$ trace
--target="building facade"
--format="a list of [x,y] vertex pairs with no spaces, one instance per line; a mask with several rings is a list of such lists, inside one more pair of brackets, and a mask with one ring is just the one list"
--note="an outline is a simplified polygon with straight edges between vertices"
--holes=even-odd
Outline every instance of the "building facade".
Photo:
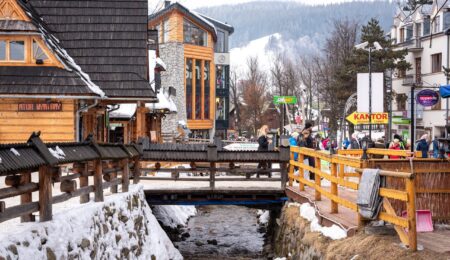
[[[163,89],[174,88],[176,95],[173,99],[177,107],[177,114],[168,114],[162,122],[162,130],[164,135],[177,135],[177,129],[179,124],[186,124],[191,131],[191,137],[208,139],[214,135],[216,124],[216,97],[217,79],[216,48],[222,54],[226,54],[227,41],[230,26],[223,24],[222,28],[217,25],[221,23],[190,10],[178,3],[171,3],[167,0],[163,9],[149,16],[148,25],[149,30],[154,30],[158,31],[159,55],[167,65],[167,70],[161,73],[161,84]],[[223,62],[218,65],[229,65],[229,56]],[[218,49],[218,43],[223,45],[222,49]],[[224,121],[229,113],[225,113]],[[225,78],[225,73],[219,75]],[[229,94],[221,92],[222,96]],[[227,69],[229,74],[229,66]]]
[[[420,138],[421,135],[427,133],[431,136],[443,137],[445,135],[446,113],[448,99],[440,99],[436,105],[429,107],[424,107],[416,102],[415,117],[411,119],[411,98],[416,99],[419,92],[424,89],[429,89],[433,91],[439,91],[438,86],[446,84],[446,78],[443,72],[443,67],[449,67],[449,37],[445,32],[450,26],[450,6],[447,4],[443,6],[446,2],[441,0],[434,0],[432,4],[426,4],[413,13],[402,11],[398,11],[394,18],[394,22],[391,31],[391,37],[397,49],[408,49],[406,60],[412,65],[412,69],[407,71],[394,71],[392,85],[395,95],[393,102],[393,133],[398,133],[409,139],[411,131],[415,131],[415,136]],[[410,125],[411,120],[415,120],[416,129],[411,129]],[[411,94],[413,83],[416,88],[413,98]]]

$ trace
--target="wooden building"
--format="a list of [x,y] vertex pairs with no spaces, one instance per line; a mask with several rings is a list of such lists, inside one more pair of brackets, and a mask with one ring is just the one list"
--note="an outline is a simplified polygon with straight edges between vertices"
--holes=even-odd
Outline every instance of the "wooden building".
[[109,141],[109,111],[119,104],[136,104],[137,108],[134,140],[146,134],[145,104],[158,101],[155,92],[149,85],[147,51],[147,21],[148,5],[147,0],[102,1],[92,0],[71,1],[67,0],[52,1],[38,0],[0,0],[0,143],[26,141],[32,131],[41,131],[43,141],[71,141],[84,138],[92,132],[98,141]]

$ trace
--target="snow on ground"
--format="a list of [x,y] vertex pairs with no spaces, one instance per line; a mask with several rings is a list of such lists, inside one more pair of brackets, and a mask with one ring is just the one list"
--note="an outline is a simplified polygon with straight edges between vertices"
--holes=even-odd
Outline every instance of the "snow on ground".
[[268,224],[270,217],[270,211],[268,210],[258,210],[257,215],[259,218],[259,223],[264,225]]
[[[70,205],[70,209],[54,214],[52,221],[41,223],[36,222],[16,224],[7,229],[2,228],[0,235],[0,255],[7,256],[7,259],[17,259],[17,254],[22,259],[45,259],[48,255],[49,248],[53,251],[57,259],[66,259],[69,253],[68,247],[82,259],[91,259],[90,253],[97,250],[92,241],[96,243],[106,254],[114,258],[121,255],[121,248],[137,245],[137,237],[128,235],[135,227],[135,220],[143,215],[145,224],[148,230],[143,240],[142,253],[139,257],[131,257],[135,259],[151,259],[153,254],[158,259],[182,259],[182,257],[160,226],[147,204],[140,203],[139,210],[130,210],[132,197],[138,194],[140,201],[144,201],[143,187],[139,185],[130,185],[130,193],[122,193],[106,196],[103,203],[90,202],[85,204],[66,203],[66,206]],[[104,211],[106,206],[120,213],[107,216]],[[7,248],[14,244],[18,252],[15,256]],[[93,228],[101,225],[104,222],[101,235],[99,235],[99,228]],[[122,238],[117,241],[117,235]],[[83,241],[88,239],[90,244]],[[84,242],[85,248],[80,247]],[[104,226],[108,226],[106,233]],[[100,247],[106,244],[106,248]]]
[[168,205],[163,206],[153,206],[153,213],[158,220],[165,226],[174,229],[181,226],[186,226],[188,221],[190,217],[195,216],[197,212],[195,206],[188,206]]

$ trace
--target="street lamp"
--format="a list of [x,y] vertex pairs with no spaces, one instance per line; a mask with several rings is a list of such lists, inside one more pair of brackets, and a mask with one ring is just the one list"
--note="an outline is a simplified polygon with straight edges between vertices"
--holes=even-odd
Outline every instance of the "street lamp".
[[369,136],[370,142],[372,139],[372,89],[372,78],[371,59],[371,55],[373,50],[380,50],[384,49],[382,47],[377,41],[373,42],[373,46],[370,46],[370,43],[367,41],[354,46],[357,49],[365,50],[369,52],[369,80]]
[[[444,68],[444,72],[446,76],[446,84],[449,85],[450,75],[449,66],[450,68],[450,56],[449,52],[450,48],[450,28],[449,28],[445,31],[445,35],[447,35],[447,61],[446,68]],[[449,119],[448,121],[449,115],[449,100],[447,97],[446,102],[446,129],[445,133],[446,133],[445,137],[448,138],[449,138],[449,134],[447,128],[449,124]]]
[[361,147],[363,151],[363,154],[361,158],[363,160],[368,160],[369,158],[367,154],[368,147],[369,145],[369,141],[367,137],[364,137],[361,141]]

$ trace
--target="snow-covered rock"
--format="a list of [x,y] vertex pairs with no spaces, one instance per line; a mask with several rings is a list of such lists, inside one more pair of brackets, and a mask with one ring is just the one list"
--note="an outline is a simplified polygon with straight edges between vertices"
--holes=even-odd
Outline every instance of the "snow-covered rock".
[[175,229],[180,226],[186,226],[188,221],[190,217],[196,215],[197,211],[195,206],[189,206],[167,205],[162,206],[153,206],[153,212],[156,218],[165,226],[170,228]]

